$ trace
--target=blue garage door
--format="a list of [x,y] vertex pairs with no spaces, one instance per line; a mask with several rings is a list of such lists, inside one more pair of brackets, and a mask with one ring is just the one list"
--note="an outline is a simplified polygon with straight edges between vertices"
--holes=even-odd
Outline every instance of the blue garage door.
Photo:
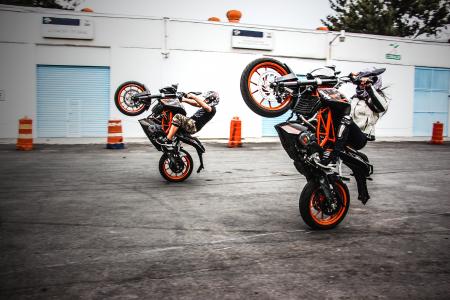
[[110,82],[109,67],[62,66],[37,65],[37,133],[38,137],[104,137],[107,133],[107,124],[109,116],[109,96]]
[[291,114],[291,112],[289,111],[283,115],[279,117],[273,118],[263,118],[262,135],[266,137],[277,136],[279,136],[278,135],[274,127],[274,125],[284,122],[288,119]]
[[426,68],[416,68],[415,73],[414,115],[413,122],[413,132],[414,136],[430,136],[432,133],[432,124],[437,121],[444,123],[444,135],[448,136],[448,115],[449,103],[450,81],[450,69]]

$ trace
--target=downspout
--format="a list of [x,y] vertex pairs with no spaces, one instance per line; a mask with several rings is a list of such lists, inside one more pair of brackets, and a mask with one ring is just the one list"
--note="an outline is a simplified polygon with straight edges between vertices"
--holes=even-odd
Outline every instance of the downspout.
[[170,20],[168,17],[164,17],[163,20],[163,37],[162,50],[161,54],[163,55],[163,58],[168,59],[170,53],[169,52],[167,47],[168,43],[168,24]]

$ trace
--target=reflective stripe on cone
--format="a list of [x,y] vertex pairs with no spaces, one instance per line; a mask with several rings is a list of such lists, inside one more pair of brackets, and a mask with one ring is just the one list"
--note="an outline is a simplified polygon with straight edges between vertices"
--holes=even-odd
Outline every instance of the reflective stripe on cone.
[[108,125],[108,133],[107,144],[106,148],[109,149],[124,149],[125,145],[124,146],[123,140],[122,129],[121,120],[109,120]]
[[24,151],[28,151],[33,149],[33,145],[32,124],[32,119],[30,119],[26,117],[25,117],[19,120],[19,122],[18,137],[16,145],[16,149],[19,150]]

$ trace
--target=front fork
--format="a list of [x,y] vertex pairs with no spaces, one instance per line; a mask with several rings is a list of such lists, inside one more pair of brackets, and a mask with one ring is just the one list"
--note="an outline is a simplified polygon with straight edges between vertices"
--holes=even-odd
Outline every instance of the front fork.
[[337,190],[337,187],[335,183],[339,180],[339,175],[338,175],[334,173],[328,174],[325,173],[319,177],[318,181],[321,188],[324,194],[326,199],[325,206],[331,208],[331,210],[335,210],[342,205],[343,205],[343,202],[339,193]]
[[162,151],[166,154],[169,160],[169,164],[170,164],[172,170],[176,172],[183,170],[184,166],[184,163],[180,156],[180,151],[182,148],[180,144],[180,142],[177,142],[173,148],[169,150],[165,147],[161,147]]

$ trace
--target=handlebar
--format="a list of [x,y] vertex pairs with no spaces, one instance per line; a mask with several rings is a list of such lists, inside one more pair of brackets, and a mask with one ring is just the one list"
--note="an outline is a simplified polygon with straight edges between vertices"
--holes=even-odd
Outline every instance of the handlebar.
[[199,92],[192,92],[186,93],[182,92],[178,92],[174,94],[165,94],[165,93],[150,95],[149,97],[150,99],[157,98],[176,98],[180,99],[183,97],[187,97],[187,94],[190,94],[199,95],[203,93]]
[[[347,83],[352,83],[359,86],[362,82],[361,77],[354,76],[351,74],[347,76],[336,77],[331,79],[330,78],[324,79],[318,78],[302,80],[295,77],[291,78],[287,75],[280,79],[284,80],[276,81],[270,84],[270,87],[274,89],[275,93],[282,92],[287,92],[291,94],[295,91],[292,90],[304,87],[311,87],[315,88],[323,85],[328,86],[332,86],[335,88],[339,88],[342,84]],[[372,84],[373,82],[372,78],[367,78],[365,81],[366,84]],[[305,89],[308,90],[308,88]]]
[[151,94],[148,92],[142,92],[144,93],[139,93],[132,96],[132,99],[135,100],[149,100],[153,99],[172,98],[177,98],[183,96],[182,93],[170,94],[161,93],[159,94]]
[[[173,99],[177,99],[181,100],[181,98],[186,97],[187,93],[181,92],[172,93],[168,93],[150,94],[150,92],[146,91],[145,92],[139,93],[132,96],[132,100],[135,101],[140,101],[145,102],[154,99],[162,99],[166,98]],[[200,92],[189,92],[192,94],[199,95],[202,93]]]
[[285,82],[273,83],[272,82],[271,87],[277,87],[275,86],[282,87],[294,87],[292,88],[310,86],[331,85],[336,85],[339,81],[339,79],[324,79],[316,78],[311,80],[305,80],[291,81]]
[[337,79],[326,79],[314,78],[316,79],[309,80],[305,80],[299,81],[299,86],[301,87],[310,85],[314,86],[327,85],[335,85],[340,81],[336,78]]

